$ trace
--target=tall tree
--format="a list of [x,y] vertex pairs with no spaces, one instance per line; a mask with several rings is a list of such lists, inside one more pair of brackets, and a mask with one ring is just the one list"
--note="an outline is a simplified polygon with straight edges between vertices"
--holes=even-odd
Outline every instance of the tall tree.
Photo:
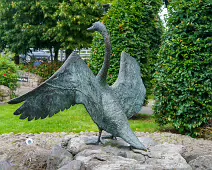
[[1,24],[0,22],[1,45],[2,48],[6,46],[14,52],[19,53],[26,53],[30,47],[35,48],[47,48],[52,49],[53,47],[57,55],[59,48],[69,49],[72,50],[77,47],[87,46],[91,40],[91,36],[87,34],[86,29],[88,27],[102,15],[101,5],[94,0],[75,0],[71,1],[55,0],[31,0],[33,1],[18,0],[8,1],[4,0],[0,0],[0,12],[1,10],[0,18]]
[[55,33],[55,39],[58,41],[62,42],[62,47],[66,49],[72,50],[76,48],[88,47],[92,40],[92,36],[88,31],[87,33],[87,28],[94,22],[100,19],[103,13],[103,10],[101,4],[97,3],[97,1],[93,0],[71,0],[73,1],[66,0],[59,4],[58,10],[56,12],[54,16],[57,18],[57,26],[49,30]]

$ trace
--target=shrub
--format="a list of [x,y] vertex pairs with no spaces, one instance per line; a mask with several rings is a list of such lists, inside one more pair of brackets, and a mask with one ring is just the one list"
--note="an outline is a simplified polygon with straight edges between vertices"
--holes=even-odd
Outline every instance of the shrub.
[[167,27],[168,28],[164,36],[164,41],[159,53],[159,61],[156,65],[156,71],[155,75],[156,81],[155,97],[156,101],[155,108],[155,113],[157,122],[162,125],[170,123],[181,133],[193,136],[198,136],[200,127],[206,126],[212,118],[212,60],[211,56],[212,48],[212,34],[211,36],[212,29],[211,25],[212,21],[211,14],[211,1],[203,0],[193,0],[189,1],[183,0],[174,0],[170,3],[169,10],[169,15]]
[[0,53],[0,85],[3,85],[8,87],[12,90],[15,90],[17,88],[18,84],[18,68],[13,61],[11,61],[12,56],[9,56],[13,54],[8,53],[7,54],[3,56]]
[[[158,12],[161,6],[161,0],[156,0],[152,1],[146,0],[118,0],[113,3],[111,8],[105,16],[104,15],[103,21],[110,33],[112,46],[112,52],[111,63],[109,71],[109,75],[107,80],[109,84],[114,83],[118,76],[120,61],[121,52],[124,51],[128,53],[133,57],[137,59],[141,67],[142,77],[144,81],[145,86],[149,89],[151,89],[151,85],[150,81],[152,77],[151,74],[152,71],[150,65],[152,61],[154,61],[153,57],[155,57],[159,49],[162,31],[162,25],[160,21],[158,16]],[[104,53],[105,49],[104,42],[102,36],[98,33],[96,33],[93,40],[92,45],[92,54],[90,62],[90,67],[96,75],[101,68],[104,60]]]
[[53,62],[49,63],[45,62],[40,65],[41,66],[35,67],[33,63],[31,63],[27,65],[23,65],[22,64],[21,69],[26,71],[27,72],[33,73],[38,75],[42,77],[44,79],[42,80],[47,80],[52,75],[60,68],[63,63],[61,62]]

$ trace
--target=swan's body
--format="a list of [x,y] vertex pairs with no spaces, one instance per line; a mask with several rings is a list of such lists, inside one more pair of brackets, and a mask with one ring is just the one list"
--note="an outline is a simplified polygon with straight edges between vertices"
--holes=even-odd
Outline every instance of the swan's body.
[[[108,57],[111,51],[107,51],[104,64],[99,74],[95,77],[91,71],[80,57],[74,52],[69,57],[60,69],[51,77],[37,88],[24,95],[14,99],[9,102],[11,104],[19,103],[25,100],[25,103],[13,114],[22,116],[19,117],[22,119],[28,118],[28,120],[50,117],[62,110],[62,111],[69,108],[73,105],[78,104],[84,104],[88,112],[93,120],[97,125],[100,131],[104,130],[112,135],[123,139],[132,146],[138,149],[146,149],[142,143],[138,139],[132,131],[129,125],[127,118],[131,116],[141,108],[143,101],[138,101],[144,98],[145,89],[141,80],[139,67],[135,60],[126,53],[122,53],[120,73],[118,80],[111,88],[106,82],[107,72],[109,65],[109,61]],[[106,50],[111,46],[106,44]],[[98,23],[101,27],[104,24]],[[108,41],[107,36],[105,40]]]

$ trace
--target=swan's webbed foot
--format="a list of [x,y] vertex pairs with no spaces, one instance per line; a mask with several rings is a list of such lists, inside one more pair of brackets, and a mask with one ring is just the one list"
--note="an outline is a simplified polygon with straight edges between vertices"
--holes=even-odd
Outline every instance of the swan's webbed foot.
[[91,142],[87,142],[86,145],[99,145],[104,143],[100,140],[101,141]]

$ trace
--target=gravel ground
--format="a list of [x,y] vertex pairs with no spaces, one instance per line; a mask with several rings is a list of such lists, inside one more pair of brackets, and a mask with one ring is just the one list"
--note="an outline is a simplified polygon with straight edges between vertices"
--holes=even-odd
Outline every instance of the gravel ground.
[[[0,161],[7,161],[11,163],[16,170],[22,170],[37,169],[41,170],[46,168],[46,161],[49,154],[50,154],[51,148],[57,144],[60,144],[62,140],[74,136],[78,136],[82,134],[90,136],[93,135],[97,136],[99,133],[84,133],[78,134],[68,133],[70,134],[64,133],[52,133],[30,134],[14,134],[10,134],[2,135],[0,137]],[[153,139],[158,143],[164,143],[181,144],[187,147],[186,152],[182,155],[188,162],[194,159],[198,156],[203,155],[207,155],[212,154],[212,141],[210,140],[198,139],[194,139],[190,137],[182,135],[169,133],[142,133],[140,132],[135,134],[140,137],[149,137]],[[26,144],[26,140],[30,138],[33,140],[33,144],[29,145]]]

